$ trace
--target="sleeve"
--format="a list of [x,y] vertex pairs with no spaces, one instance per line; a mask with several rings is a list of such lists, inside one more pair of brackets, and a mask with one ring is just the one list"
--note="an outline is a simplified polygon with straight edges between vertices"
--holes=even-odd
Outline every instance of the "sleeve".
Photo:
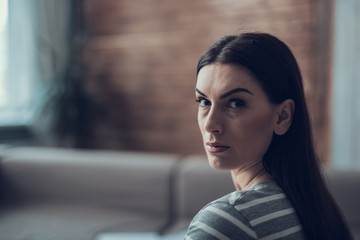
[[228,204],[224,203],[212,203],[203,208],[194,218],[190,224],[188,229],[184,238],[186,240],[217,240],[215,239],[228,240],[238,239],[245,240],[250,240],[257,239],[257,236],[255,232],[251,227],[247,219],[238,211],[232,206]]

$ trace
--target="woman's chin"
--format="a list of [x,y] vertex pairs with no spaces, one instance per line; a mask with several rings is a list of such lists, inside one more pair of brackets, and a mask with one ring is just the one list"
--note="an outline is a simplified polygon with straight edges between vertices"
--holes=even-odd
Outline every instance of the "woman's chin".
[[209,165],[214,169],[221,170],[231,170],[232,168],[230,163],[224,159],[218,158],[220,157],[208,156]]

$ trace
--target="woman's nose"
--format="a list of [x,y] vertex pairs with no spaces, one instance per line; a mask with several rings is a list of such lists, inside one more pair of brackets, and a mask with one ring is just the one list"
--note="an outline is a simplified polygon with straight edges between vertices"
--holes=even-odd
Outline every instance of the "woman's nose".
[[205,130],[210,133],[214,133],[218,134],[223,132],[223,126],[221,114],[219,111],[213,108],[210,111],[206,117],[205,122]]

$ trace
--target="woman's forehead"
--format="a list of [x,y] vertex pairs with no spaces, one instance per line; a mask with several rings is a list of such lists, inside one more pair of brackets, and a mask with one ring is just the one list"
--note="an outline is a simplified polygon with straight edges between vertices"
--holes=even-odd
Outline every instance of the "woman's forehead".
[[229,89],[240,88],[252,89],[253,91],[257,91],[261,90],[257,80],[250,71],[243,67],[238,65],[232,64],[217,64],[210,64],[205,66],[200,70],[198,75],[197,80],[196,88],[203,91],[214,91],[218,92],[228,91]]

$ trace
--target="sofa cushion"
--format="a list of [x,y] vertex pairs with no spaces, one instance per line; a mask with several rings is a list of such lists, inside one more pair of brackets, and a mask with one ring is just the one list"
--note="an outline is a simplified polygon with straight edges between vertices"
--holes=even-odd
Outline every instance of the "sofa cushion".
[[30,147],[21,147],[8,149],[2,152],[3,157],[0,162],[0,171],[3,182],[1,197],[7,196],[9,205],[0,207],[0,236],[11,236],[15,239],[90,239],[79,237],[102,232],[131,231],[160,231],[169,220],[170,176],[177,161],[178,156],[169,154],[143,153],[124,152]]
[[51,202],[65,204],[74,204],[104,207],[111,209],[122,209],[162,214],[168,212],[169,182],[171,171],[177,159],[176,155],[114,152],[105,151],[41,148],[16,148],[10,149],[4,153],[1,163],[1,169],[3,176],[24,202],[30,203]]

